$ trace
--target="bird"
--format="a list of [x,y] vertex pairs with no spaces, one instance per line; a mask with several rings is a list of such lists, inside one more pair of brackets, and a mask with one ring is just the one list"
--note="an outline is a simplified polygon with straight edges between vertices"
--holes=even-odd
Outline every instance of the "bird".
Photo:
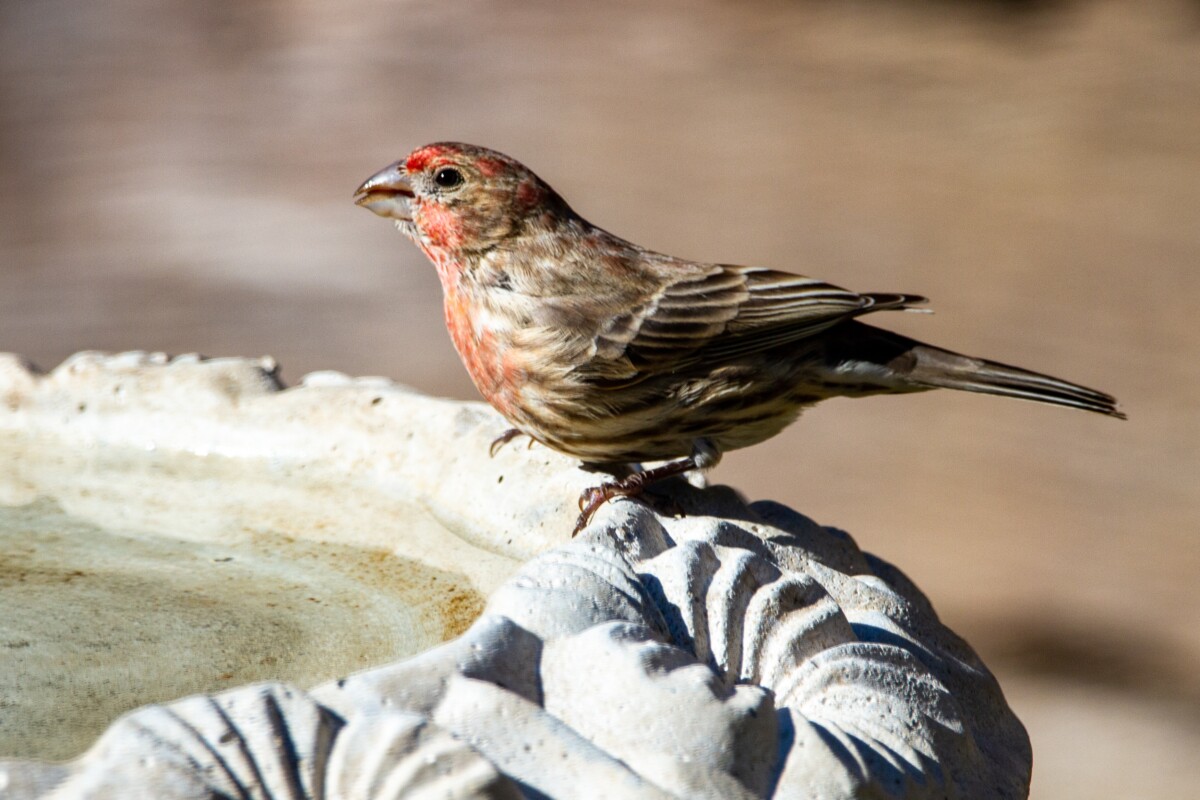
[[452,341],[478,392],[513,426],[493,442],[492,451],[518,435],[611,473],[632,468],[632,473],[584,490],[573,536],[587,526],[596,510],[615,497],[640,495],[650,483],[716,465],[725,452],[755,445],[780,433],[807,407],[831,397],[907,393],[943,388],[1023,399],[1126,419],[1113,396],[1055,377],[937,347],[862,322],[859,318],[879,312],[921,310],[926,298],[911,293],[854,292],[816,278],[769,268],[689,260],[649,250],[589,223],[529,167],[493,149],[457,142],[439,142],[422,146],[367,178],[354,193],[356,204],[392,221],[432,262],[443,288],[445,321]]

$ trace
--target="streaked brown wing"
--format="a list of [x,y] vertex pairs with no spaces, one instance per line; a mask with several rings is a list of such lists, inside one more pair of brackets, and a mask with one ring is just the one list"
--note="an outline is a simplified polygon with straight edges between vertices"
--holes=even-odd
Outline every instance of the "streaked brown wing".
[[662,372],[676,370],[702,361],[720,362],[787,343],[818,333],[845,319],[884,309],[901,309],[926,300],[916,295],[855,293],[816,279],[764,268],[714,265],[709,271],[673,282],[637,308],[612,320],[597,338],[597,356],[609,363],[596,372],[615,386],[626,386]]

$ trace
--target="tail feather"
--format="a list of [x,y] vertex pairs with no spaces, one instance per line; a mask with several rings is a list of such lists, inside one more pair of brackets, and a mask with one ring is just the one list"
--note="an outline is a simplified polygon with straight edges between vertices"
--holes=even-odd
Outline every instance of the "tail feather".
[[1051,376],[988,360],[970,357],[926,345],[919,345],[912,350],[916,363],[906,377],[914,384],[936,388],[947,388],[1009,397],[1086,410],[1122,419],[1127,416],[1117,408],[1117,400],[1111,395]]
[[830,346],[827,356],[840,381],[848,381],[871,373],[878,380],[877,389],[862,391],[919,391],[925,389],[944,388],[1002,396],[1085,410],[1125,420],[1126,416],[1117,406],[1117,400],[1109,394],[1044,374],[984,359],[967,356],[925,344],[894,333],[856,322],[848,322],[841,327],[840,336],[827,339]]

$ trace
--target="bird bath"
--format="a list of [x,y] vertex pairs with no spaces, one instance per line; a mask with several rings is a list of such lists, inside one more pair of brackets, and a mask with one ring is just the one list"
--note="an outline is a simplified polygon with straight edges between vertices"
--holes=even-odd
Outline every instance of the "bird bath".
[[[82,354],[17,397],[18,362],[0,365],[0,402],[9,388],[7,424],[0,426],[0,724],[0,756],[59,760],[78,756],[119,714],[143,705],[275,678],[305,687],[423,651],[464,632],[481,612],[485,597],[518,566],[518,559],[462,541],[418,503],[372,485],[349,469],[320,469],[295,449],[252,451],[273,421],[255,418],[252,397],[223,395],[240,381],[273,393],[271,363],[205,361],[132,354],[111,358]],[[306,440],[318,451],[338,450],[319,407],[309,416]],[[138,371],[151,365],[176,374],[163,386],[138,385]],[[353,382],[326,374],[323,400],[331,407],[345,402],[335,384]],[[383,384],[366,402],[400,401],[408,392]],[[201,421],[227,429],[224,438],[199,435]]]
[[80,353],[45,375],[13,356],[0,356],[0,795],[14,800],[137,797],[189,800],[216,796],[377,797],[409,796],[723,798],[818,796],[1021,797],[1029,790],[1029,740],[984,664],[936,618],[929,601],[894,566],[859,550],[850,537],[772,502],[749,503],[725,486],[699,490],[678,479],[666,488],[678,517],[625,498],[605,505],[578,538],[570,539],[578,495],[597,478],[545,448],[505,447],[490,458],[487,446],[507,425],[484,406],[427,398],[385,380],[319,372],[286,389],[270,360]]
[[516,563],[463,543],[420,508],[344,482],[311,479],[302,474],[281,475],[266,459],[235,459],[102,446],[73,451],[54,443],[6,434],[0,438],[0,595],[6,612],[0,618],[0,690],[5,712],[0,719],[0,755],[59,760],[78,755],[121,713],[146,704],[267,679],[281,679],[305,687],[424,650],[461,634],[477,617],[488,594]]

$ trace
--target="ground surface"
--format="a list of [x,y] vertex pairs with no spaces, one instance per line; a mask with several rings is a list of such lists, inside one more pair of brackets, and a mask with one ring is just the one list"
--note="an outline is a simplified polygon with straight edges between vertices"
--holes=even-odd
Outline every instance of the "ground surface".
[[22,352],[48,368],[77,349],[149,349],[279,357],[290,380],[317,368],[391,376],[433,393],[474,397],[442,329],[435,274],[395,231],[349,202],[357,182],[417,144],[450,137],[495,146],[531,164],[590,219],[635,241],[684,256],[791,268],[861,290],[920,292],[933,298],[937,316],[897,315],[880,323],[946,346],[1047,371],[1118,394],[1130,422],[952,393],[825,404],[775,441],[729,457],[714,477],[851,531],[861,546],[900,565],[995,669],[1035,742],[1034,797],[1183,796],[1200,780],[1200,680],[1200,589],[1200,438],[1197,303],[1200,282],[1200,7],[1180,2],[951,2],[552,3],[238,2],[0,2],[0,350]]

